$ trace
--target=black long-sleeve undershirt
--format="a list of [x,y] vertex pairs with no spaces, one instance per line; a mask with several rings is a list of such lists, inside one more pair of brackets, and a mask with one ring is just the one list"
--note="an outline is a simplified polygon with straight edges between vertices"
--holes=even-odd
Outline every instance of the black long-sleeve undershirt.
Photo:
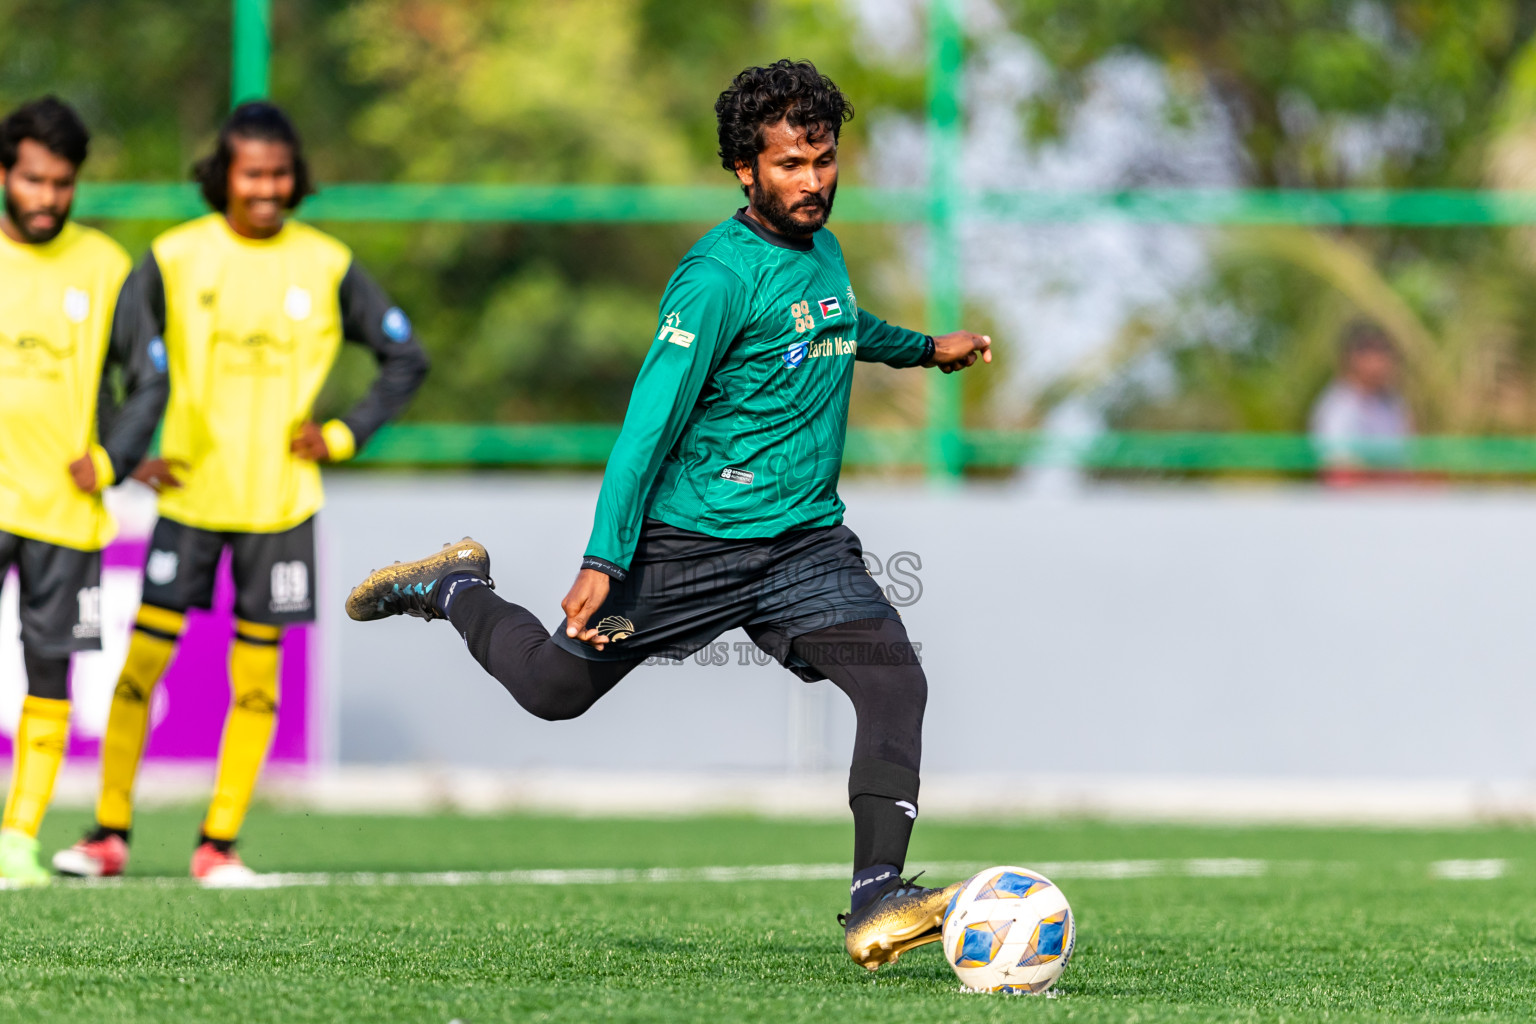
[[[116,481],[124,480],[142,460],[152,440],[170,394],[163,338],[164,308],[163,284],[158,266],[151,255],[129,274],[120,291],[109,339],[98,399],[98,435],[111,463]],[[114,375],[121,381],[122,399],[118,401]]]

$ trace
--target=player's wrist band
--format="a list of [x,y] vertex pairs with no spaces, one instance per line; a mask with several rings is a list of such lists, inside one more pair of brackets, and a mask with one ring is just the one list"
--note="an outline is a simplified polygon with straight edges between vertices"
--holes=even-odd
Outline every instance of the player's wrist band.
[[581,568],[595,570],[603,573],[618,581],[624,581],[629,572],[606,560],[592,556],[584,556],[581,563]]
[[109,454],[100,444],[94,444],[87,450],[96,474],[96,492],[99,493],[117,482],[117,475]]
[[934,357],[936,350],[936,342],[933,336],[929,335],[925,335],[925,348],[922,356],[918,361],[919,365],[926,363]]
[[356,452],[355,438],[350,428],[341,420],[333,419],[326,422],[321,428],[321,435],[326,444],[330,461],[344,461],[353,457]]

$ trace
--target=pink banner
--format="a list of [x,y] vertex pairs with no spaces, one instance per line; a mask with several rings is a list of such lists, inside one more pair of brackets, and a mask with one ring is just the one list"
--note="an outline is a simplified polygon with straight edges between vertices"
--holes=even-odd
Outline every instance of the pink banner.
[[[191,610],[176,653],[151,702],[151,728],[145,755],[147,760],[174,761],[210,761],[217,757],[225,716],[231,699],[227,660],[234,627],[234,590],[227,552],[219,567],[213,607],[210,611]],[[312,625],[285,629],[281,647],[278,721],[268,761],[293,765],[312,764],[318,759],[318,749],[311,732],[314,716],[310,666]],[[116,541],[103,552],[103,575],[141,573],[148,542],[140,539]],[[95,758],[99,753],[99,739],[72,728],[69,758]],[[9,754],[10,738],[0,734],[0,753]],[[119,628],[131,629],[131,613]]]

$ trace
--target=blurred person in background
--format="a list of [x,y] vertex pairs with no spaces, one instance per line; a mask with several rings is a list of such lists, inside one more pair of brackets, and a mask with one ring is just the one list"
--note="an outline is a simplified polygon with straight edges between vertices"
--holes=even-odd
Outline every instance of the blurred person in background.
[[[102,490],[125,479],[144,456],[166,401],[165,348],[139,330],[118,297],[132,262],[115,240],[69,220],[78,172],[88,153],[89,132],[71,107],[51,96],[24,104],[0,122],[0,166],[3,170],[5,219],[0,220],[0,471],[0,583],[13,565],[19,570],[21,625],[27,692],[14,742],[13,769],[0,830],[0,877],[15,885],[47,884],[51,876],[38,862],[38,834],[68,740],[70,658],[73,651],[100,650],[100,552],[116,530],[101,498]],[[123,400],[117,403],[113,369],[119,371]]]
[[837,492],[855,361],[956,372],[991,357],[989,338],[963,331],[935,337],[889,324],[858,306],[838,240],[826,229],[838,182],[837,143],[852,107],[834,83],[808,62],[781,61],[741,72],[715,103],[721,164],[736,175],[749,203],[705,235],[682,260],[661,298],[657,327],[604,475],[591,535],[574,584],[561,605],[567,620],[552,635],[532,612],[493,594],[486,549],[468,538],[426,558],[375,571],[348,597],[348,615],[362,621],[403,614],[451,621],[475,659],[530,713],[552,721],[580,716],[649,657],[685,658],[731,628],[744,627],[755,643],[807,682],[829,679],[849,696],[858,717],[848,784],[855,840],[849,914],[841,915],[848,954],[870,970],[939,937],[939,923],[952,890],[921,887],[901,877],[917,807],[927,680],[898,613],[871,578]]
[[[143,462],[133,475],[160,492],[159,512],[146,559],[142,602],[102,744],[102,779],[95,826],[78,844],[55,855],[54,866],[63,873],[88,876],[119,875],[127,862],[132,814],[132,788],[147,733],[152,693],[176,650],[188,607],[210,608],[221,554],[228,549],[233,569],[236,622],[229,663],[232,696],[221,743],[215,791],[191,857],[191,875],[207,885],[241,885],[253,876],[233,849],[272,737],[278,700],[279,647],[285,626],[314,621],[314,517],[323,500],[319,462],[346,460],[410,401],[429,368],[408,319],[340,241],[286,217],[312,190],[299,136],[284,112],[267,102],[248,102],[234,110],[219,132],[215,152],[193,168],[204,198],[213,212],[158,236],[122,297],[168,355],[170,389],[160,456]],[[345,338],[368,346],[381,368],[369,393],[345,416],[317,425],[311,409]]]
[[1404,479],[1408,457],[1406,441],[1414,434],[1411,412],[1400,390],[1401,365],[1398,351],[1389,336],[1378,325],[1361,319],[1349,323],[1341,338],[1341,371],[1315,402],[1310,419],[1310,433],[1323,465],[1323,477],[1329,484],[1346,485],[1359,482]]

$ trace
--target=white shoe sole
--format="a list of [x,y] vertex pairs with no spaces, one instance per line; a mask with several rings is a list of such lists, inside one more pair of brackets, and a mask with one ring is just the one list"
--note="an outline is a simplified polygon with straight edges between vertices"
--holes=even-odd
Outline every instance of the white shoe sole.
[[57,851],[52,858],[52,864],[55,870],[63,874],[79,877],[98,878],[104,876],[104,866],[101,860],[89,856],[72,848]]
[[202,887],[217,889],[233,889],[254,888],[260,886],[259,875],[247,866],[230,864],[217,867],[198,880]]

